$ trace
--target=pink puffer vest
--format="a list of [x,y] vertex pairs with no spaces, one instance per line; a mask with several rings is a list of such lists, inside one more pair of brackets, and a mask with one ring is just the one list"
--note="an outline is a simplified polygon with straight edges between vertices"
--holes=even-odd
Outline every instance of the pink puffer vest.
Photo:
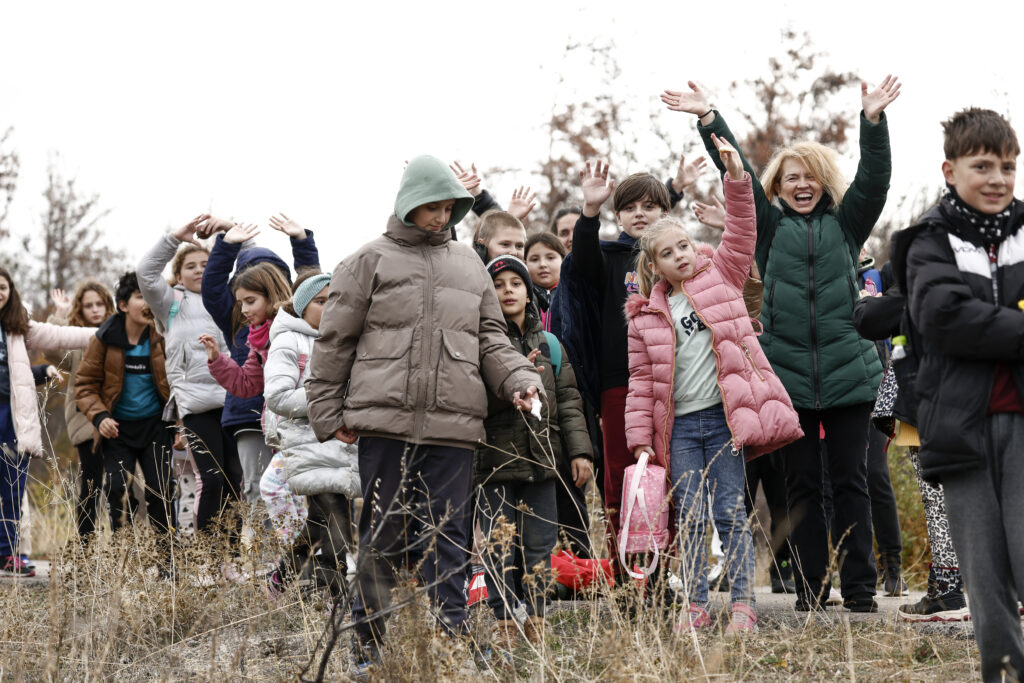
[[[710,258],[698,254],[695,276],[683,283],[683,290],[702,321],[711,331],[724,409],[735,447],[743,447],[748,460],[773,451],[800,438],[803,434],[788,394],[761,349],[741,294],[753,259],[756,237],[756,215],[749,174],[741,182],[723,178],[727,209],[725,230],[721,243]],[[628,345],[630,376],[625,415],[626,437],[629,450],[645,445],[653,447],[658,461],[668,469],[674,412],[675,330],[668,301],[668,281],[662,280],[656,284],[648,300],[637,293],[628,298],[625,306],[629,332]]]

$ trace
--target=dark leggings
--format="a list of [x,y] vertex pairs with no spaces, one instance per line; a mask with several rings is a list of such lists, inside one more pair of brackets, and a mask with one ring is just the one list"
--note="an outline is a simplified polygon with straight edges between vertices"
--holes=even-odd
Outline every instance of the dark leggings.
[[225,510],[230,501],[239,500],[240,478],[240,469],[235,439],[221,424],[222,408],[209,411],[187,415],[183,419],[189,450],[198,471],[201,482],[201,488],[195,508],[195,527],[197,531],[206,531]]
[[103,493],[102,485],[104,472],[103,454],[98,449],[94,452],[94,444],[91,439],[75,446],[79,456],[80,470],[80,478],[78,500],[76,506],[76,516],[77,528],[80,539],[84,540],[91,537],[95,530],[97,519],[97,505]]

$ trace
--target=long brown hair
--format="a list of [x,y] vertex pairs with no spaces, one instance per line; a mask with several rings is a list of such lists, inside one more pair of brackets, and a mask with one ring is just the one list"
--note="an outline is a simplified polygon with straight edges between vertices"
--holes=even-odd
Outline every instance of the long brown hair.
[[[260,262],[246,269],[236,276],[231,286],[233,296],[239,288],[244,288],[264,296],[267,300],[268,319],[273,318],[279,308],[291,300],[291,287],[279,268],[275,265],[265,262]],[[236,299],[233,315],[232,326],[232,333],[237,334],[238,330],[245,326],[245,322],[241,312],[241,303]]]
[[7,280],[9,287],[9,296],[7,302],[0,311],[0,325],[6,334],[24,335],[28,332],[30,319],[28,313],[23,304],[15,284],[7,268],[0,266],[0,276]]
[[653,272],[653,265],[655,261],[654,251],[658,238],[670,231],[679,231],[690,243],[692,248],[694,243],[681,221],[673,216],[664,216],[656,221],[649,227],[642,231],[638,240],[639,252],[636,258],[636,269],[640,292],[643,296],[649,298],[655,284],[660,280],[661,276]]
[[84,319],[83,310],[83,302],[86,292],[94,292],[101,298],[106,309],[106,317],[108,318],[117,310],[115,306],[111,292],[104,284],[94,279],[86,279],[79,282],[72,299],[72,306],[68,318],[68,325],[86,327],[93,326]]

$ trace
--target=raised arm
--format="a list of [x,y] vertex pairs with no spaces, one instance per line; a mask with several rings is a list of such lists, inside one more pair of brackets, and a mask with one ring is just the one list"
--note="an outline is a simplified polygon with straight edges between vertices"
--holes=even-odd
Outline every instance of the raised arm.
[[614,180],[609,179],[609,166],[600,160],[592,167],[589,161],[579,175],[583,192],[584,202],[582,213],[575,226],[573,240],[573,271],[599,292],[603,290],[605,269],[604,255],[601,249],[599,236],[600,224],[599,216],[602,204],[611,196],[614,189]]
[[717,148],[722,161],[728,170],[722,181],[725,193],[726,203],[725,227],[720,245],[715,251],[713,260],[727,279],[740,290],[748,277],[753,260],[756,237],[756,229],[755,206],[750,175],[743,168],[738,151],[731,145],[714,135],[713,142]]
[[201,246],[196,239],[196,234],[204,223],[211,217],[207,214],[201,214],[185,225],[159,238],[156,244],[143,256],[137,267],[138,280],[141,292],[157,323],[158,331],[162,334],[166,332],[170,311],[175,299],[173,289],[163,277],[163,270],[172,259],[182,243],[187,242]]
[[711,138],[712,134],[725,140],[739,152],[744,169],[750,174],[755,202],[758,229],[757,254],[763,254],[765,258],[779,218],[778,212],[767,199],[756,172],[743,154],[733,134],[719,112],[711,107],[703,90],[694,81],[688,81],[689,91],[674,91],[666,90],[660,97],[670,110],[694,114],[698,119],[698,129],[710,158],[714,162],[720,173],[724,174],[726,170]]
[[304,229],[294,220],[281,213],[279,216],[273,216],[269,219],[269,223],[272,228],[286,234],[290,239],[293,257],[293,267],[297,273],[301,269],[313,268],[319,270],[320,266],[318,250],[314,241],[312,231]]
[[223,333],[230,344],[233,338],[232,329],[232,319],[235,302],[235,298],[229,287],[229,279],[239,253],[243,247],[243,243],[253,239],[259,232],[259,228],[254,225],[239,224],[232,227],[222,235],[218,235],[212,249],[203,274],[201,293],[204,306]]
[[888,75],[876,89],[869,91],[866,83],[862,83],[862,112],[860,118],[860,158],[856,174],[837,211],[837,220],[855,246],[854,253],[858,251],[869,236],[885,205],[891,173],[891,155],[885,108],[898,97],[901,85],[896,78]]

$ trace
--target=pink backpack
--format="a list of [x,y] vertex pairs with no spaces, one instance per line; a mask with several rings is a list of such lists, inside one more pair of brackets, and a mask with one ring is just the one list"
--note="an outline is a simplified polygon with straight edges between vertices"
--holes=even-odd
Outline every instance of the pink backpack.
[[[648,464],[649,453],[643,452],[636,464],[626,468],[623,480],[623,500],[620,512],[621,530],[619,542],[620,565],[627,570],[634,579],[643,579],[655,570],[659,560],[660,550],[667,546],[669,539],[669,506],[667,498],[665,467]],[[651,564],[639,573],[627,568],[626,554],[647,553],[653,551],[654,555]]]

